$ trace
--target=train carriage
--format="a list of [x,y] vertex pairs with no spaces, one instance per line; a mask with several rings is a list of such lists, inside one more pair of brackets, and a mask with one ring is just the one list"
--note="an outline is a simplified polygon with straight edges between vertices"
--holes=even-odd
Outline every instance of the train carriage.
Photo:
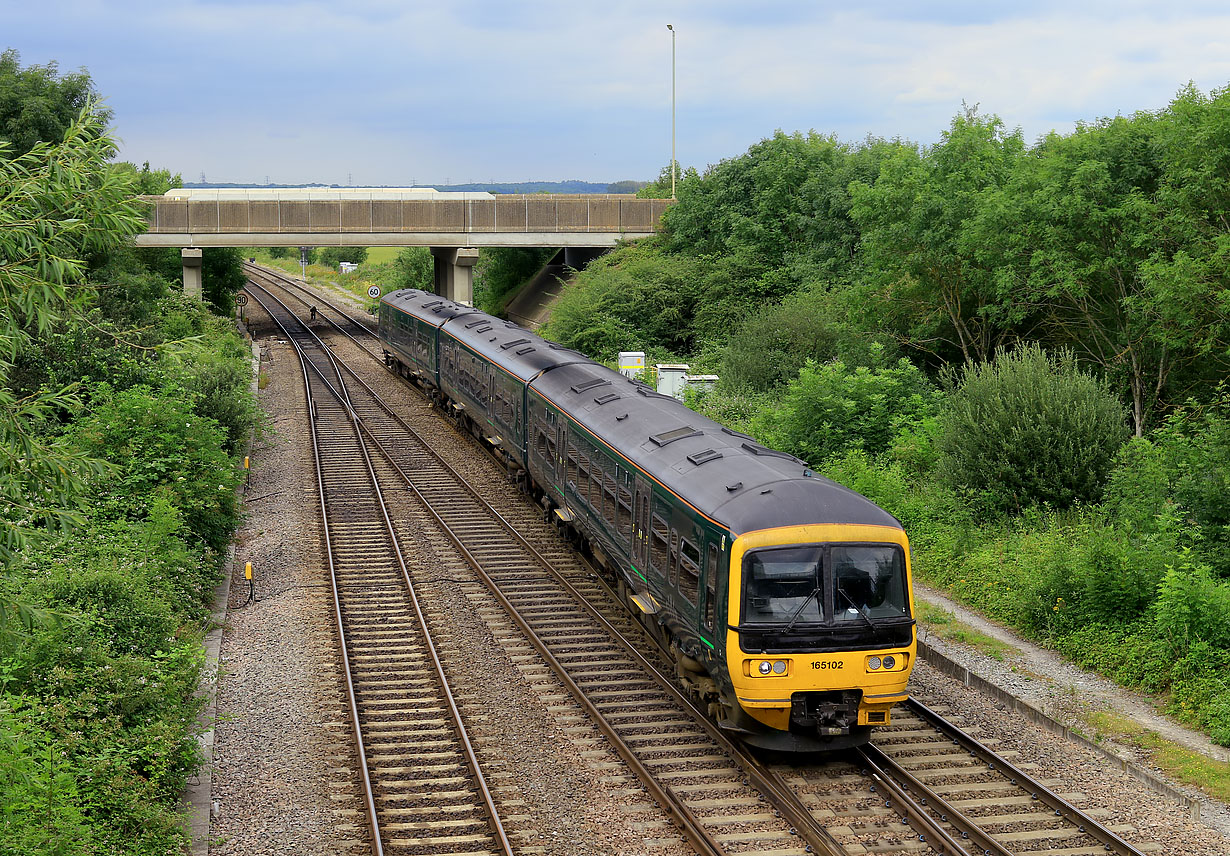
[[[394,292],[382,300],[380,326],[389,364],[413,378],[454,411],[461,423],[503,452],[505,462],[561,525],[589,547],[642,623],[671,649],[681,682],[724,725],[755,745],[792,750],[832,749],[865,741],[873,725],[889,723],[891,706],[906,699],[906,684],[916,653],[908,542],[899,522],[864,497],[812,472],[803,462],[731,431],[634,381],[505,321],[417,290]],[[435,355],[423,354],[421,342],[436,349]]]

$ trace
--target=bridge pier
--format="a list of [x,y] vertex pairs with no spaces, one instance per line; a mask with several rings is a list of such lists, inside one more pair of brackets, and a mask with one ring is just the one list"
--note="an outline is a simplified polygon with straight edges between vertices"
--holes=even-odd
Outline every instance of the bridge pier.
[[472,248],[430,247],[434,260],[434,276],[435,292],[449,300],[467,305],[473,305],[473,267],[478,259],[478,249]]
[[202,278],[202,248],[182,248],[181,253],[183,268],[183,277],[184,295],[201,299],[203,295]]

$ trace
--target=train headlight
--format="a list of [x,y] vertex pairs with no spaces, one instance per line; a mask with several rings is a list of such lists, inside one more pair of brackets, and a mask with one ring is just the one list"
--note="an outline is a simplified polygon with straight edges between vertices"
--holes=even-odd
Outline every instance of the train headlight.
[[787,665],[785,661],[779,660],[772,663],[772,670],[774,674],[781,675],[787,671]]
[[872,656],[868,658],[867,663],[868,670],[874,671],[880,669],[882,664],[881,658],[878,656]]
[[771,663],[767,661],[761,661],[758,666],[758,671],[763,675],[769,675],[773,668]]
[[896,660],[894,656],[888,655],[883,658],[883,667],[887,670],[891,670],[895,668],[896,664]]

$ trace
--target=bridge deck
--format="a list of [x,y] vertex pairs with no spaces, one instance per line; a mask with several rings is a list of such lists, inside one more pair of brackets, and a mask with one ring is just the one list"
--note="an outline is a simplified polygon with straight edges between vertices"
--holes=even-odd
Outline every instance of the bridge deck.
[[137,246],[323,246],[327,245],[472,247],[487,246],[612,246],[621,238],[645,237],[657,231],[660,215],[674,200],[637,198],[630,195],[540,195],[502,195],[491,199],[397,200],[370,199],[248,200],[194,200],[142,197],[150,206],[147,232],[137,237]]

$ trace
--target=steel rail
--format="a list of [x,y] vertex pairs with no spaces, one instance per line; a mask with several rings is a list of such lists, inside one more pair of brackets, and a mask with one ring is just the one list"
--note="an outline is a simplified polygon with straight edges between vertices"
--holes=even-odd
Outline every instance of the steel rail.
[[[964,855],[969,852],[940,825],[947,822],[962,833],[962,838],[980,849],[983,856],[1015,856],[976,824],[872,743],[853,750],[856,755],[878,779],[882,781],[918,829],[921,825],[941,842],[941,847],[948,847],[951,853]],[[941,812],[938,821],[927,809]],[[922,797],[917,799],[911,795],[911,790]]]
[[[310,360],[306,360],[335,398],[345,407],[357,435],[386,529],[404,582],[418,621],[457,734],[490,820],[493,834],[506,856],[513,856],[513,848],[508,838],[473,745],[470,739],[420,603],[415,587],[412,581],[366,444],[361,441],[365,428],[360,417],[353,408],[346,390],[339,362],[314,332],[306,328],[337,373],[341,393],[336,389],[318,366]],[[305,363],[301,347],[294,337],[258,296],[254,295],[262,307],[295,345],[302,367]],[[316,447],[314,414],[312,419],[314,451]],[[271,293],[257,285],[270,299],[277,300]],[[321,484],[322,511],[324,507],[323,482]],[[320,478],[319,456],[317,451],[318,482]],[[337,601],[340,634],[340,601]],[[350,683],[349,665],[347,660],[347,679]],[[330,551],[330,566],[332,575],[333,563]],[[278,301],[293,316],[293,311]],[[305,388],[308,387],[305,367]],[[334,589],[336,595],[336,577],[334,576]]]
[[[373,338],[377,338],[376,334],[367,326],[352,316],[343,308],[331,302],[328,298],[313,291],[279,270],[263,268],[251,263],[243,262],[249,277],[257,276],[274,283],[304,305],[309,307],[318,304],[327,307],[354,326]],[[353,334],[332,318],[321,314],[320,318],[340,333],[351,339],[357,346],[365,351],[377,361],[383,364],[382,356],[373,352],[358,340]],[[296,292],[301,292],[316,300],[314,304]]]
[[959,742],[968,751],[975,754],[992,769],[1010,771],[1012,779],[1023,784],[1038,800],[1052,809],[1056,815],[1064,817],[1082,833],[1091,836],[1104,845],[1107,850],[1125,856],[1145,856],[1145,854],[1053,791],[1036,779],[960,729],[922,703],[911,698],[906,703],[920,718],[936,726],[951,739]]
[[326,511],[326,497],[323,478],[323,469],[317,435],[316,416],[311,394],[310,384],[306,382],[309,374],[305,357],[296,343],[296,352],[304,377],[305,403],[308,415],[325,547],[325,553],[329,570],[334,606],[334,612],[342,655],[348,703],[355,735],[364,799],[364,804],[372,840],[372,851],[375,856],[383,856],[383,844],[364,744],[356,695],[351,674],[352,668],[347,649],[336,570],[333,557],[334,553]]

